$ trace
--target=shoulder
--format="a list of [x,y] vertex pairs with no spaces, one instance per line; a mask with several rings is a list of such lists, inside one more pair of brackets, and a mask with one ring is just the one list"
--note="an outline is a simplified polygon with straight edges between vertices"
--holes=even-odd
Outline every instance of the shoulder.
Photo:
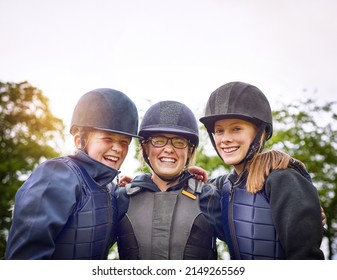
[[225,181],[228,175],[229,174],[224,174],[226,175],[221,175],[215,178],[210,179],[207,183],[211,185],[217,187],[215,188],[220,189],[222,188]]
[[292,168],[289,168],[281,170],[273,170],[270,174],[266,179],[265,187],[267,193],[274,192],[279,192],[286,193],[290,192],[292,193],[300,191],[301,192],[316,194],[317,190],[314,185],[310,182],[306,176],[296,170]]
[[273,170],[270,174],[266,179],[266,182],[270,182],[277,183],[277,182],[298,183],[312,185],[311,183],[306,176],[305,176],[300,172],[295,169],[291,168],[287,168],[285,169],[278,170]]
[[212,184],[206,184],[202,182],[192,178],[193,179],[189,179],[188,183],[189,187],[190,190],[199,195],[201,199],[204,199],[215,198],[219,196],[219,194],[216,187]]
[[48,173],[52,173],[56,176],[58,175],[62,175],[62,172],[66,171],[71,172],[75,169],[75,165],[71,160],[70,158],[66,157],[59,157],[57,158],[49,159],[37,166],[34,172],[39,171],[43,171]]
[[67,191],[65,190],[73,191],[74,188],[78,189],[80,185],[80,180],[79,175],[75,168],[69,163],[67,157],[61,157],[48,160],[38,165],[23,185],[22,188],[25,189],[35,189],[41,191],[45,189],[51,192],[54,188],[56,193],[62,189],[62,191]]

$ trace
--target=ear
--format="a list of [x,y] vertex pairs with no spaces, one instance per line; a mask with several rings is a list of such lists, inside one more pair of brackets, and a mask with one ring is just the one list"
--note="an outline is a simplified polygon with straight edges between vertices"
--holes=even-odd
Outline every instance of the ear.
[[195,150],[195,146],[190,146],[189,149],[189,155],[187,156],[192,157],[194,154]]
[[146,154],[147,155],[149,151],[149,147],[148,142],[143,141],[141,144],[141,147],[142,149]]
[[74,136],[74,142],[75,146],[77,149],[81,149],[81,138],[79,133],[76,133]]

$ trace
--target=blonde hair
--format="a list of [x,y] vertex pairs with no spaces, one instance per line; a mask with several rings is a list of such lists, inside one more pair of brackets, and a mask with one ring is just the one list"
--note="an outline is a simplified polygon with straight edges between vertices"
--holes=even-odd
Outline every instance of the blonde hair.
[[80,147],[76,147],[76,150],[85,150],[88,144],[88,143],[92,137],[94,133],[94,130],[82,130],[82,131],[77,127],[74,128],[73,134],[74,138],[77,137],[79,137],[79,139],[82,139],[81,145],[84,144],[84,147],[80,146],[82,147],[78,148]]
[[[301,162],[292,158],[291,156],[284,152],[276,150],[271,150],[264,152],[260,153],[256,153],[253,158],[248,165],[247,170],[248,170],[247,185],[247,191],[254,194],[263,189],[266,179],[273,170],[280,170],[285,169],[289,167],[290,162],[294,160],[298,162],[303,166],[305,165]],[[263,140],[265,136],[263,135],[261,140]],[[261,144],[262,149],[263,144]],[[260,142],[263,143],[263,141]]]

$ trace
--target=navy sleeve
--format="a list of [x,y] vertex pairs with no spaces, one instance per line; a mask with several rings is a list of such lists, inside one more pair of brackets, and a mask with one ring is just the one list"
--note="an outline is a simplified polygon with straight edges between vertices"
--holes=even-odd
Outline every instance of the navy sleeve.
[[6,250],[6,259],[50,259],[54,251],[56,238],[66,223],[69,217],[76,206],[76,200],[80,193],[80,184],[77,176],[72,169],[68,165],[61,161],[55,160],[49,160],[37,167],[31,175],[18,191],[15,198],[14,214],[11,228],[9,232],[8,240]]
[[217,237],[222,240],[225,240],[224,232],[224,228],[222,223],[221,214],[220,194],[219,191],[214,187],[209,185],[205,185],[203,189],[203,192],[200,197],[200,206],[201,210],[206,217],[209,222],[211,223],[215,230],[216,237]]
[[125,187],[117,187],[115,193],[117,200],[118,217],[118,221],[120,221],[124,216],[128,209],[129,205],[129,197],[126,192]]

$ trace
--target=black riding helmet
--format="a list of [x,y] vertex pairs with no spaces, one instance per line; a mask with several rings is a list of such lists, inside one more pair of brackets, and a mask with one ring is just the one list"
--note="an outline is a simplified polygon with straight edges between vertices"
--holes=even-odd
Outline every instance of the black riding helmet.
[[260,150],[260,138],[263,132],[266,131],[266,140],[270,139],[273,132],[272,117],[272,113],[270,105],[266,97],[261,90],[254,86],[243,82],[232,82],[224,85],[215,90],[210,96],[206,106],[205,116],[199,119],[205,126],[208,132],[214,148],[216,148],[212,133],[214,132],[214,125],[217,120],[228,118],[236,118],[245,120],[253,123],[257,126],[259,130],[248,152],[245,160],[247,161],[251,159],[255,153]]
[[[150,136],[159,133],[169,133],[179,135],[189,140],[194,149],[199,145],[199,133],[197,121],[192,111],[184,104],[174,101],[163,101],[155,104],[150,107],[145,114],[141,122],[138,135],[144,139],[145,143]],[[179,178],[181,174],[173,178],[164,178],[156,174],[163,180],[169,182],[174,181]],[[151,169],[155,172],[152,167],[143,148],[143,155],[144,159]]]
[[71,123],[70,131],[71,135],[75,133],[77,128],[82,129],[96,129],[125,135],[140,138],[137,134],[138,126],[138,114],[136,106],[130,98],[123,93],[114,89],[104,88],[99,88],[86,93],[79,100],[74,110]]
[[185,105],[181,103],[174,101],[163,101],[155,104],[151,106],[145,114],[140,125],[139,132],[139,136],[140,136],[146,139],[147,138],[155,133],[170,133],[180,135],[184,137],[190,141],[196,148],[199,143],[199,133],[197,121],[192,111]]

